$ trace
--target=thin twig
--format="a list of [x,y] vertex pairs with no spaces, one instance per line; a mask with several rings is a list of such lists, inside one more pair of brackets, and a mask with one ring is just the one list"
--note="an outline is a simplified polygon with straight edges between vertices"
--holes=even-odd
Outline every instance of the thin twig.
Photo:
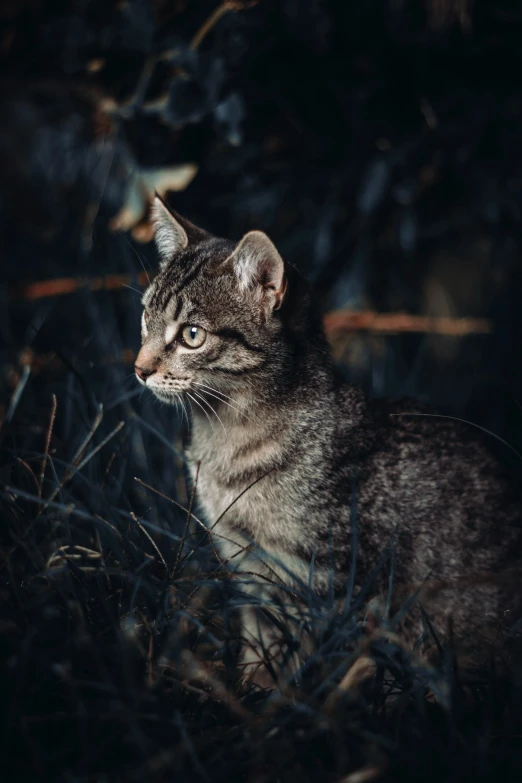
[[[199,525],[203,527],[205,531],[205,535],[209,537],[214,554],[218,562],[222,563],[222,561],[218,554],[213,542],[211,532],[202,520],[201,520],[191,511],[178,502],[136,477],[134,480],[144,487],[181,509],[186,513],[190,513],[190,517],[196,521]],[[184,558],[183,560],[180,562],[184,562]]]
[[211,526],[209,530],[213,530],[235,503],[249,490],[264,478],[274,471],[273,467],[256,479],[250,484],[238,495],[234,499],[225,509]]
[[45,471],[49,454],[50,445],[57,408],[57,399],[55,393],[52,396],[52,404],[44,450],[44,455],[42,461],[38,484],[38,494],[40,498],[42,495]]
[[38,493],[40,488],[39,483],[33,470],[27,462],[21,458],[15,455],[15,460],[25,468],[31,477],[36,487]]
[[147,276],[145,272],[140,272],[135,275],[125,275],[111,274],[103,276],[90,278],[77,277],[57,278],[35,282],[13,288],[12,293],[15,298],[31,301],[49,297],[74,293],[85,288],[93,291],[110,290],[118,290],[136,280],[143,286],[147,285]]
[[201,26],[193,37],[189,48],[193,50],[197,49],[211,30],[224,15],[229,12],[239,12],[248,8],[252,7],[257,4],[258,0],[250,0],[250,2],[238,2],[238,0],[226,0],[222,4],[218,6]]
[[130,512],[130,515],[143,533],[148,539],[152,545],[159,557],[164,566],[167,573],[168,573],[168,567],[166,562],[161,552],[151,536],[145,528],[141,524],[134,512]]
[[47,507],[55,499],[58,494],[77,472],[79,471],[123,428],[125,422],[121,421],[101,443],[82,459],[86,449],[94,434],[102,420],[103,414],[101,407],[89,432],[77,451],[72,462],[72,467],[67,470],[59,484],[53,491],[42,508],[40,513],[43,513]]
[[[264,474],[249,485],[232,501],[218,517],[214,523],[208,528],[205,524],[205,533],[212,539],[211,535],[213,530],[231,508],[248,490],[260,481],[267,475],[272,472],[274,468],[271,468],[268,472]],[[192,551],[196,551],[200,546],[206,534],[204,534],[196,543]],[[218,556],[217,558],[220,565],[224,565],[222,559]],[[217,534],[222,538],[229,540],[220,534]],[[187,559],[188,555],[181,561],[183,562]],[[232,542],[237,545],[240,546],[237,542]],[[242,548],[246,551],[247,547]],[[215,548],[214,551],[216,555]]]
[[101,443],[97,446],[77,465],[76,470],[79,471],[111,440],[112,440],[125,425],[125,421],[120,421],[112,431],[103,439]]
[[28,380],[31,373],[31,366],[28,364],[24,364],[22,370],[20,377],[11,398],[5,418],[5,422],[8,423],[12,420],[19,403]]
[[192,514],[192,510],[195,498],[201,462],[198,460],[196,471],[195,478],[190,498],[186,521],[181,541],[177,552],[176,559],[173,570],[173,577],[177,576],[176,575],[183,547],[187,534]]
[[324,319],[325,329],[329,337],[334,337],[342,333],[365,330],[384,334],[402,333],[427,333],[458,337],[473,334],[487,334],[492,332],[491,322],[482,318],[457,318],[446,316],[423,316],[404,313],[379,313],[371,311],[347,311],[341,310],[328,313]]
[[77,450],[72,460],[71,467],[65,473],[60,482],[51,493],[49,497],[45,502],[40,511],[40,514],[43,514],[47,507],[52,503],[59,493],[75,474],[78,464],[82,458],[90,442],[101,422],[103,418],[103,410],[101,404],[92,426]]

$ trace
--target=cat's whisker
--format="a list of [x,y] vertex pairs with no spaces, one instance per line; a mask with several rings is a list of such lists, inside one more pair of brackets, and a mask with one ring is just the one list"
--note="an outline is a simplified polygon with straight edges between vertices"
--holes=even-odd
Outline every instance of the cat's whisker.
[[215,415],[220,423],[226,435],[228,435],[227,431],[222,421],[217,412],[213,407],[210,402],[196,392],[193,393],[206,404]]
[[183,398],[183,394],[179,394],[178,398],[182,407],[184,413],[187,421],[187,427],[190,432],[190,420],[187,409],[185,404],[185,400]]
[[140,291],[137,289],[127,284],[122,284],[123,287],[127,288],[132,291],[139,295],[141,298],[142,294],[142,291]]
[[[251,418],[242,410],[230,402],[228,402],[224,399],[222,399],[208,389],[210,387],[206,387],[202,384],[196,382],[196,385],[204,389],[204,393],[208,394],[229,407],[236,411],[241,415],[247,418],[250,422],[255,423],[252,418]],[[216,389],[212,391],[217,391]]]
[[196,385],[200,386],[222,396],[223,397],[233,403],[240,408],[248,408],[242,405],[224,392],[213,387],[207,384],[204,384],[200,382],[196,382]]
[[141,256],[131,242],[123,235],[125,240],[129,246],[133,251],[140,262],[141,265],[144,271],[148,281],[148,285],[152,284],[151,283],[149,275],[142,258]]
[[[196,381],[196,385],[200,386],[206,393],[211,393],[211,396],[217,395],[221,395],[222,399],[219,396],[218,399],[236,410],[250,422],[255,425],[260,423],[260,418],[249,409],[247,405],[243,405],[222,391],[210,386],[206,384],[202,384]],[[249,410],[249,413],[245,412]]]
[[179,412],[180,416],[181,414],[182,424],[185,417],[185,413],[180,396],[181,395],[176,395],[175,404],[176,402],[176,408]]
[[[192,407],[191,400],[187,399],[186,398],[186,402],[190,410],[192,416],[194,415]],[[187,394],[186,391],[185,393]]]
[[189,392],[186,392],[187,396],[200,407],[203,411],[213,429],[214,429],[214,426],[207,411],[206,410],[201,404],[201,403],[196,400]]
[[[183,422],[184,408],[183,410],[181,399],[179,394],[176,394],[174,398],[174,402],[178,416],[181,415],[182,420]],[[181,407],[181,411],[180,413],[180,409]]]

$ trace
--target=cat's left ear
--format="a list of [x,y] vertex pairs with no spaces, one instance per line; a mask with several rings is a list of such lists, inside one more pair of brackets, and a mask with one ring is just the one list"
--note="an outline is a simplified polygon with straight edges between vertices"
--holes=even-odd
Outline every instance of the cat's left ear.
[[155,231],[155,240],[160,258],[160,264],[162,268],[168,264],[177,255],[191,245],[204,241],[209,235],[204,230],[197,227],[170,209],[164,201],[156,194],[153,204],[151,216]]
[[259,295],[259,297],[270,310],[278,310],[282,305],[286,289],[284,262],[276,248],[267,235],[260,231],[251,231],[244,236],[228,260],[233,266],[241,289]]

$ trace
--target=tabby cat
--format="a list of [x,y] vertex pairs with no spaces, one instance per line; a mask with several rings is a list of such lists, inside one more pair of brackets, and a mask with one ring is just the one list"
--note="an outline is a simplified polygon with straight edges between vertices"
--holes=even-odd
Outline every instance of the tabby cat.
[[[221,560],[230,568],[249,574],[252,602],[278,582],[301,588],[310,584],[317,593],[342,592],[356,553],[356,592],[376,564],[387,543],[396,536],[395,595],[408,594],[428,579],[446,587],[443,597],[428,604],[432,621],[442,638],[447,631],[449,615],[459,639],[477,641],[477,633],[492,641],[501,623],[514,624],[520,606],[515,584],[495,578],[520,563],[520,505],[498,463],[476,438],[471,428],[428,412],[408,401],[369,401],[361,391],[343,381],[332,364],[319,313],[309,286],[261,231],[250,231],[237,243],[212,236],[175,214],[157,197],[154,207],[155,236],[162,268],[143,295],[142,346],[134,366],[139,381],[163,401],[174,403],[181,397],[191,403],[192,421],[187,457],[193,480],[198,466],[197,495],[207,523],[211,525]],[[275,638],[252,608],[243,608],[244,665],[253,667]],[[402,628],[412,645],[423,630],[423,617],[413,612]],[[386,592],[388,575],[379,576],[381,589]]]

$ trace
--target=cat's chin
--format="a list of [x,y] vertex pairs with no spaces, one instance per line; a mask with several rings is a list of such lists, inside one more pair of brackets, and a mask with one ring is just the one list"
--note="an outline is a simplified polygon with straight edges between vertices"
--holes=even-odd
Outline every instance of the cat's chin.
[[161,401],[165,403],[173,405],[179,402],[182,391],[181,389],[177,392],[168,392],[155,389],[150,389],[157,398]]

